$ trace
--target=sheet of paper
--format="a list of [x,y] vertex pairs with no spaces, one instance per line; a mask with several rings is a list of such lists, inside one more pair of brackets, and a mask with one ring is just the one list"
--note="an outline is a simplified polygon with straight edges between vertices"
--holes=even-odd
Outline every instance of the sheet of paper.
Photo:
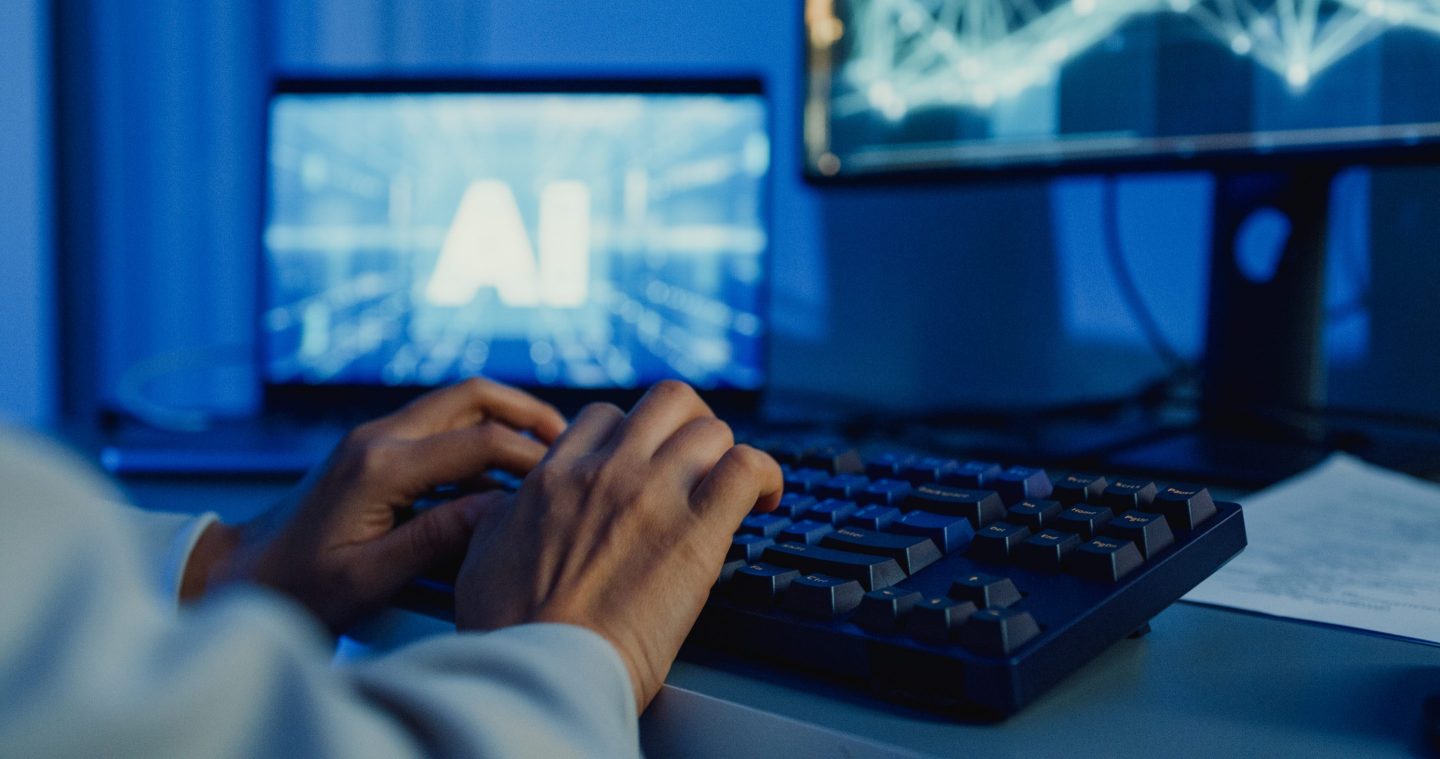
[[1388,470],[1343,454],[1336,454],[1317,467],[1241,501],[1250,544],[1232,561],[1185,596],[1185,600],[1345,626],[1440,643],[1440,486]]

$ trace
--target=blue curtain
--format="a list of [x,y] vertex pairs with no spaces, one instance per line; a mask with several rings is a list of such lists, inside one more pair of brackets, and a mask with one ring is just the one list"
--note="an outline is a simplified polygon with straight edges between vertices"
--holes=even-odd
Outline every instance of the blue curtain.
[[0,5],[0,92],[4,92],[4,107],[0,109],[0,324],[0,353],[7,369],[0,373],[0,419],[35,424],[49,422],[54,407],[53,372],[53,295],[48,213],[49,186],[46,157],[48,153],[48,47],[45,35],[45,4],[37,0],[13,0]]

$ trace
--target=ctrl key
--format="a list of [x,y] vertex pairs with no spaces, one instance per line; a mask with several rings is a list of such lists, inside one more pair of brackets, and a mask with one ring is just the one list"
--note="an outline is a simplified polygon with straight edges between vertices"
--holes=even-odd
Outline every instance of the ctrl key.
[[816,573],[801,576],[790,583],[785,593],[783,605],[786,610],[806,616],[824,619],[830,619],[849,612],[859,606],[864,591],[858,581]]
[[755,562],[736,569],[726,587],[734,600],[740,603],[759,606],[770,606],[801,573],[797,570],[778,566],[762,562]]

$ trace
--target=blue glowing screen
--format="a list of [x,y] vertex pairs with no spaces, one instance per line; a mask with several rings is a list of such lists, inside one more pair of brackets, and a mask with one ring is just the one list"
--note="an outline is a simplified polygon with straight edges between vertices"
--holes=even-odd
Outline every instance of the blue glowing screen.
[[806,10],[810,86],[805,119],[808,170],[823,175],[945,168],[979,168],[1226,155],[1248,155],[1378,147],[1395,148],[1440,140],[1440,98],[1435,97],[1434,72],[1440,69],[1440,4],[1433,0],[810,0]]
[[746,94],[488,92],[484,93],[280,94],[271,105],[263,322],[266,379],[271,383],[435,385],[478,374],[525,386],[627,388],[678,377],[704,389],[755,389],[763,384],[765,195],[770,158],[764,97]]

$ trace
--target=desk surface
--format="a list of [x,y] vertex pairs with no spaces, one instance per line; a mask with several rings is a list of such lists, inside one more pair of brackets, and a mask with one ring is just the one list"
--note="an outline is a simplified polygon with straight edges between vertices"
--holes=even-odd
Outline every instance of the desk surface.
[[[1353,631],[1179,603],[1155,617],[1149,636],[1120,642],[1016,716],[997,724],[958,724],[792,674],[734,662],[677,662],[668,680],[670,684],[777,715],[923,754],[981,756],[1080,754],[1189,756],[1275,753],[1306,756],[1413,755],[1419,751],[1421,708],[1426,695],[1440,694],[1440,647],[1384,638]],[[226,518],[241,519],[263,508],[286,490],[284,483],[148,480],[125,483],[137,504],[172,511],[217,510]],[[649,717],[642,723],[652,755],[682,746],[690,756],[707,747],[731,756],[776,746],[763,730],[667,725]],[[788,756],[834,755],[834,751],[818,749]]]

